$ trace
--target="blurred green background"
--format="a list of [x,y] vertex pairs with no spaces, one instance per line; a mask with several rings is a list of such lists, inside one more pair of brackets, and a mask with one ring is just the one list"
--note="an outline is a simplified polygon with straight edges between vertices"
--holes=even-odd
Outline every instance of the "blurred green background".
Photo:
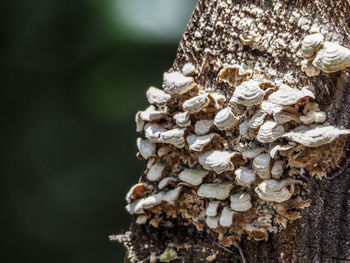
[[2,262],[66,262],[122,262],[125,250],[120,244],[108,242],[108,235],[127,231],[131,218],[124,209],[125,204],[124,197],[129,187],[137,181],[145,163],[136,159],[134,113],[148,104],[145,95],[146,88],[151,85],[160,86],[163,72],[171,66],[176,53],[177,45],[197,0],[5,0],[0,3],[2,31],[0,45],[1,59],[0,63],[2,86],[1,102],[3,163],[1,201],[2,214],[0,218],[3,229]]

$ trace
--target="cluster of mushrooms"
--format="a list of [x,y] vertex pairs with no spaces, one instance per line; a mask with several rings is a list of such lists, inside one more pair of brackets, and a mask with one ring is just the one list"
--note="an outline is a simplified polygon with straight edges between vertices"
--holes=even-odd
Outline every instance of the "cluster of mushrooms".
[[302,69],[307,76],[311,77],[319,75],[321,70],[326,73],[330,73],[339,71],[344,69],[350,66],[350,50],[342,46],[337,43],[333,42],[324,41],[324,36],[316,31],[316,32],[305,37],[302,43],[301,53],[304,59],[305,59],[302,63]]
[[[150,106],[136,114],[137,132],[144,132],[144,138],[137,138],[138,157],[148,161],[144,176],[129,191],[126,198],[128,204],[126,208],[129,213],[137,216],[137,224],[150,224],[156,227],[160,224],[171,225],[171,218],[180,217],[189,224],[194,224],[199,230],[211,229],[218,233],[218,240],[224,245],[230,245],[235,240],[239,240],[242,234],[247,234],[252,240],[268,240],[268,232],[275,232],[286,227],[287,222],[300,218],[299,209],[309,206],[311,201],[302,198],[305,192],[304,175],[322,178],[341,160],[350,130],[332,126],[327,123],[327,114],[319,109],[314,89],[310,86],[300,87],[268,81],[255,80],[251,73],[236,64],[224,66],[217,74],[217,81],[229,84],[232,91],[229,97],[221,93],[208,91],[194,81],[200,70],[195,68],[192,63],[186,63],[181,71],[164,73],[163,88],[150,87],[146,93]],[[306,37],[302,43],[301,51],[307,62],[303,70],[309,73],[318,71],[333,72],[350,66],[349,50],[334,43],[324,42],[321,34],[315,33]]]

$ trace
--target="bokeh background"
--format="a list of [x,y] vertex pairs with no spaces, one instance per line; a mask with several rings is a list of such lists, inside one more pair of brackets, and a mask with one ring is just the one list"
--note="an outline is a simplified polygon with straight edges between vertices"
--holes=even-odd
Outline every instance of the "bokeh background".
[[38,263],[75,262],[122,262],[125,252],[121,245],[108,241],[108,235],[127,231],[131,218],[124,209],[125,204],[124,197],[129,187],[137,181],[145,163],[136,159],[134,113],[148,104],[145,95],[146,88],[151,85],[160,86],[163,72],[171,66],[176,53],[177,46],[197,0],[5,0],[0,3],[1,39],[0,43],[1,91],[1,113],[2,125],[0,131],[3,151],[1,181],[1,219],[2,231],[1,262],[33,262]]

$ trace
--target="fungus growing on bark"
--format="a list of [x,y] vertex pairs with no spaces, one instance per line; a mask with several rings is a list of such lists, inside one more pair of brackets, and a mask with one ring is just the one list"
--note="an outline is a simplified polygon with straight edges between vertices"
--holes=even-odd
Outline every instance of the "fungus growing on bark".
[[[286,32],[276,33],[269,28],[273,25],[276,29],[281,26],[277,20],[287,12],[284,4],[274,0],[274,9],[268,14],[260,7],[252,3],[249,8],[241,9],[241,4],[234,0],[230,5],[223,1],[218,1],[231,17],[215,25],[224,32],[225,53],[221,53],[215,41],[203,48],[200,35],[186,36],[193,41],[194,52],[186,54],[203,54],[195,60],[182,57],[168,73],[164,73],[163,90],[151,88],[146,93],[150,103],[156,105],[137,114],[137,131],[143,131],[146,139],[138,139],[139,152],[144,159],[151,158],[155,162],[140,182],[155,186],[139,194],[129,193],[127,210],[133,214],[146,214],[151,218],[155,218],[164,226],[172,225],[171,218],[181,218],[186,225],[193,224],[197,229],[217,234],[215,242],[225,246],[235,244],[245,235],[254,241],[268,240],[270,233],[276,233],[288,227],[288,223],[301,217],[299,210],[304,209],[312,203],[305,196],[307,184],[305,177],[310,175],[313,181],[324,177],[344,160],[344,154],[350,130],[337,125],[327,114],[325,103],[319,103],[322,99],[316,83],[309,80],[311,75],[315,78],[321,69],[320,75],[345,69],[350,66],[348,49],[333,42],[323,42],[324,34],[310,30],[311,22],[293,11],[282,27]],[[217,32],[213,25],[206,25],[201,32],[207,34]],[[290,65],[297,66],[298,72],[291,71]],[[189,48],[181,45],[180,52]],[[300,67],[304,62],[304,66],[305,76]],[[321,33],[326,26],[320,25]],[[264,21],[269,21],[268,27]]]

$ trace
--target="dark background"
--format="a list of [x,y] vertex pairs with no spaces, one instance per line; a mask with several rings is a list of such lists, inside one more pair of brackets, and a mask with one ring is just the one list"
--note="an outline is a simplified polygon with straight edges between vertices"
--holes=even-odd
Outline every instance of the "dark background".
[[124,197],[129,187],[136,183],[145,163],[136,159],[136,136],[134,118],[136,111],[147,106],[145,91],[149,85],[160,86],[163,72],[171,66],[176,53],[177,45],[195,4],[195,0],[3,0],[0,5],[1,37],[0,45],[1,99],[0,104],[2,125],[0,130],[3,167],[1,175],[1,221],[2,231],[1,262],[85,262],[122,262],[124,251],[123,246],[108,241],[108,235],[127,231],[131,218],[124,209],[125,203]]

